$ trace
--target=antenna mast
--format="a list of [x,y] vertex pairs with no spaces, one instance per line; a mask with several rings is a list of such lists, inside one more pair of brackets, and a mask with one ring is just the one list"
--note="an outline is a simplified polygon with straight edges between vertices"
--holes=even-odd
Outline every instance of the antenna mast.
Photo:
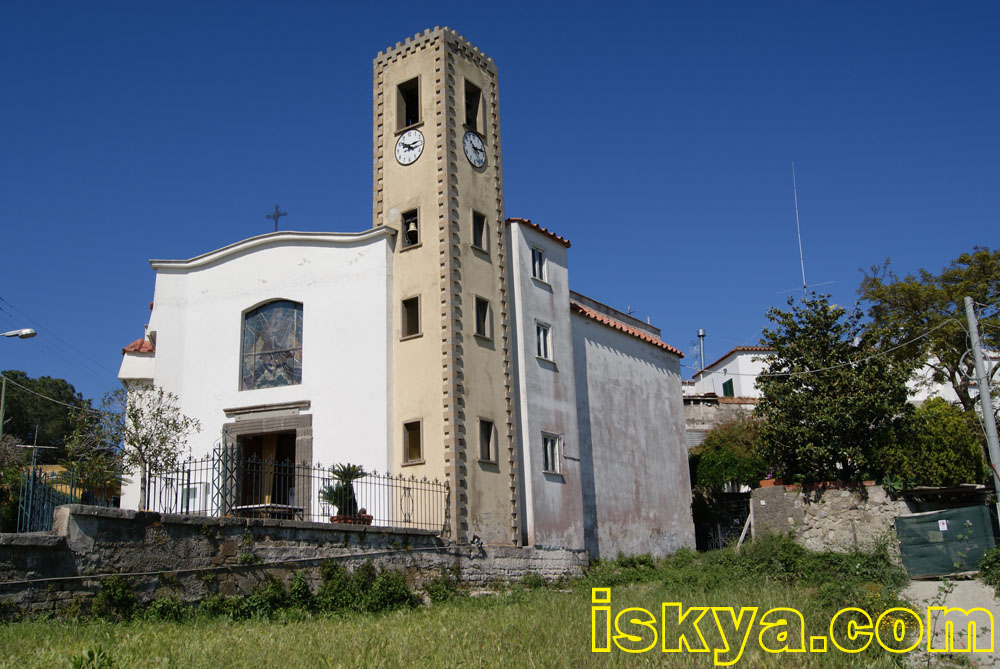
[[796,223],[800,261],[802,276],[803,295],[807,298],[807,287],[804,266],[804,261],[802,249],[801,234],[797,198],[797,190],[794,161],[792,162],[793,182],[793,193]]

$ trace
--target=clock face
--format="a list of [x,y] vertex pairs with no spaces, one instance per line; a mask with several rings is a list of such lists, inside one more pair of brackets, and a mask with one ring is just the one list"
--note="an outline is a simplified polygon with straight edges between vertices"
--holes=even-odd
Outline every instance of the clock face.
[[478,134],[472,131],[466,131],[463,142],[465,154],[471,164],[475,167],[482,167],[486,161],[486,149],[482,139]]
[[415,129],[411,129],[402,134],[397,141],[395,149],[395,156],[398,162],[402,165],[410,165],[418,159],[422,152],[424,145],[424,139],[421,132]]

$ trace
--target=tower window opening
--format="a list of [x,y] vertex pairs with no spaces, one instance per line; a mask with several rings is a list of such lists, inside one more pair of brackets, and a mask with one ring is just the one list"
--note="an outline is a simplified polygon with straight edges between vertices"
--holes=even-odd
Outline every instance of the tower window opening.
[[403,248],[417,245],[419,241],[418,211],[415,209],[403,213],[401,218],[402,222]]
[[419,104],[419,78],[414,78],[401,84],[397,88],[397,126],[402,129],[416,124],[420,122]]
[[467,80],[465,82],[465,108],[466,112],[465,125],[471,129],[481,133],[480,122],[480,114],[482,94],[481,89]]

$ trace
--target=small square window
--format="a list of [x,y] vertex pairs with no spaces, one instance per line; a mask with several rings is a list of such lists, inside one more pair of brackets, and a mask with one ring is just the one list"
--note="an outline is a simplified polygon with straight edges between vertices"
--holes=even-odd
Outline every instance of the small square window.
[[493,462],[496,461],[495,438],[494,422],[486,419],[479,419],[479,432],[480,460]]
[[539,280],[543,281],[547,280],[546,262],[545,253],[540,249],[532,247],[532,277]]
[[560,474],[561,440],[560,436],[545,433],[542,434],[543,452],[543,472],[547,473]]
[[403,424],[404,456],[404,462],[412,462],[422,460],[421,426],[421,421],[411,421]]
[[420,121],[419,104],[419,78],[414,78],[401,84],[397,88],[397,128],[403,128],[416,124]]
[[536,323],[536,355],[540,358],[551,360],[551,344],[550,339],[551,329],[548,325],[540,323]]
[[417,245],[420,239],[419,234],[418,211],[415,209],[404,212],[401,217],[403,241],[402,246],[405,248]]
[[492,339],[492,311],[488,300],[477,297],[475,299],[475,334],[488,339]]
[[486,228],[486,216],[477,212],[473,212],[472,217],[472,246],[480,250],[488,252]]
[[416,336],[421,333],[420,324],[419,297],[414,297],[402,300],[402,309],[401,336],[403,338]]
[[481,100],[482,97],[480,88],[467,80],[465,82],[465,99],[466,115],[465,124],[471,129],[479,132]]

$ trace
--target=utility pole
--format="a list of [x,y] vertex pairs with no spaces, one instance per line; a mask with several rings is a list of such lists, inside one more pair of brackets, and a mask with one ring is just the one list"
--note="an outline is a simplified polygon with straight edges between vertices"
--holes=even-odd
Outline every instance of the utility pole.
[[964,301],[975,363],[980,402],[983,415],[983,421],[994,480],[995,489],[998,495],[998,513],[1000,513],[1000,480],[998,476],[996,467],[1000,464],[1000,446],[997,431],[987,372],[984,362],[978,330],[978,325],[972,298],[966,295]]

